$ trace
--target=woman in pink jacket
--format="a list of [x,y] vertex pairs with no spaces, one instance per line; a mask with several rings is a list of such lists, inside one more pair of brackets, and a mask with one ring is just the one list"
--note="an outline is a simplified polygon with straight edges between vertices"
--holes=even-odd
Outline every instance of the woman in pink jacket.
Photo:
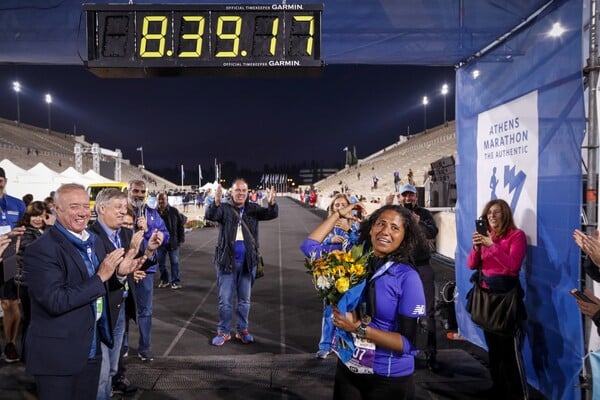
[[[492,292],[497,293],[507,292],[518,284],[520,288],[519,274],[527,249],[527,244],[524,232],[516,227],[510,207],[504,200],[496,199],[488,202],[483,209],[480,219],[487,223],[487,232],[474,232],[472,237],[473,245],[467,260],[467,265],[472,270],[476,270],[481,265],[481,280],[475,277],[482,287]],[[489,390],[487,398],[510,399],[523,399],[528,398],[527,382],[521,352],[523,335],[522,330],[519,326],[513,335],[502,335],[483,330],[488,349],[490,372],[494,386]],[[524,321],[526,315],[522,297],[524,291],[520,290],[521,295],[520,300],[519,314]]]

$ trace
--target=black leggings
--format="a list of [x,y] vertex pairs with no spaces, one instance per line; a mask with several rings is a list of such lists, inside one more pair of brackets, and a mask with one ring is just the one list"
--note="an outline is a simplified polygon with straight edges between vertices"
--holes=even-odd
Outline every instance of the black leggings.
[[334,393],[333,400],[384,400],[388,399],[399,400],[409,400],[414,398],[415,392],[414,379],[412,374],[408,376],[400,377],[386,377],[378,375],[358,374],[353,373],[342,363],[338,360],[335,376]]
[[485,331],[484,334],[488,350],[490,373],[493,383],[493,390],[500,398],[513,399],[528,399],[528,389],[523,360],[521,352],[522,342],[522,334],[519,329],[514,336],[507,336],[499,335]]

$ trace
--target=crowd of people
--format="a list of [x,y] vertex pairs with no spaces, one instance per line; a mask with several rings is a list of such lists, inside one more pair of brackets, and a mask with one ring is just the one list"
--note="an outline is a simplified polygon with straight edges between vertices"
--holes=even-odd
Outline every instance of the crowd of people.
[[[116,392],[132,394],[136,389],[126,377],[129,323],[133,319],[139,330],[137,354],[141,361],[152,361],[152,303],[155,273],[160,274],[158,288],[182,288],[178,249],[185,241],[184,216],[168,203],[168,193],[158,193],[156,209],[146,206],[146,183],[142,180],[129,181],[126,192],[111,187],[101,191],[96,199],[97,220],[90,225],[89,197],[83,185],[65,183],[44,201],[26,197],[26,202],[6,194],[7,178],[0,167],[0,257],[4,253],[2,298],[5,361],[22,361],[34,377],[39,399],[108,399]],[[299,246],[305,257],[324,257],[334,251],[346,251],[359,244],[368,255],[366,284],[354,309],[342,311],[326,300],[323,305],[322,328],[315,357],[324,359],[334,352],[338,357],[334,386],[334,399],[415,398],[414,374],[420,356],[431,371],[438,372],[435,313],[434,274],[430,259],[438,229],[430,211],[418,205],[418,191],[413,184],[404,184],[370,215],[364,203],[347,191],[332,196],[326,217]],[[251,294],[260,260],[258,222],[277,219],[279,212],[274,188],[266,191],[264,207],[244,179],[236,179],[228,192],[218,184],[206,205],[205,218],[218,224],[218,239],[213,261],[218,289],[218,321],[212,345],[221,347],[234,337],[244,344],[254,343],[250,322]],[[500,294],[520,285],[518,277],[526,254],[527,244],[524,232],[516,226],[510,207],[502,198],[487,202],[480,215],[486,229],[473,232],[467,267],[475,271],[474,280],[487,291]],[[526,316],[521,289],[517,328],[509,335],[483,330],[488,349],[492,388],[485,391],[486,398],[528,399],[528,390],[521,353]],[[585,271],[595,280],[600,281],[600,233],[590,236],[576,229],[572,237],[586,255]],[[600,299],[587,289],[588,300],[577,300],[581,311],[600,327]],[[345,357],[340,339],[343,332],[351,337],[357,350]],[[8,273],[11,258],[15,264],[14,274]]]
[[[146,205],[146,183],[142,180],[130,181],[125,192],[115,188],[105,188],[97,195],[95,207],[97,220],[90,225],[89,197],[85,188],[77,184],[64,184],[42,202],[26,195],[22,200],[6,194],[7,180],[4,169],[0,168],[0,248],[5,252],[2,264],[2,297],[5,362],[25,362],[26,371],[35,377],[38,399],[109,399],[114,392],[132,394],[136,389],[125,376],[128,345],[129,320],[135,320],[139,330],[138,357],[143,361],[153,361],[151,342],[152,318],[153,274],[159,271],[166,277],[166,254],[170,258],[172,274],[168,284],[173,289],[181,289],[177,251],[178,245],[184,242],[183,217],[178,210],[169,206],[166,193],[159,194],[158,208],[154,209]],[[15,343],[20,331],[21,344]]]
[[[34,376],[38,399],[110,399],[114,393],[133,394],[137,389],[126,377],[126,361],[129,351],[129,323],[132,319],[139,329],[137,354],[141,361],[152,362],[152,304],[155,273],[160,274],[158,288],[182,289],[178,249],[185,241],[185,216],[169,204],[168,193],[158,193],[156,209],[148,206],[145,180],[131,180],[124,191],[117,188],[105,188],[98,193],[95,204],[96,220],[90,223],[89,198],[85,188],[78,184],[64,184],[42,202],[27,194],[22,200],[5,193],[7,182],[4,169],[0,168],[0,253],[5,253],[2,268],[2,299],[5,361],[11,362],[23,361],[28,373]],[[219,226],[219,244],[215,257],[219,302],[219,321],[212,344],[220,346],[230,339],[231,325],[234,315],[236,320],[235,337],[247,345],[255,340],[249,330],[250,295],[258,264],[258,221],[277,218],[278,210],[273,189],[266,191],[266,207],[259,206],[260,194],[250,189],[244,179],[237,179],[228,193],[219,185],[214,194],[207,192],[202,203],[207,206],[205,216]],[[14,274],[9,267],[14,260]],[[16,343],[20,331],[21,343]]]

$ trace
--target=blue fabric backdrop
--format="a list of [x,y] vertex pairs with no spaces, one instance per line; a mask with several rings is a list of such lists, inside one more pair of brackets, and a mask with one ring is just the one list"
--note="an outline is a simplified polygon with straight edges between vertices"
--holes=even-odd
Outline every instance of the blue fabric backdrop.
[[[537,157],[531,157],[537,164],[537,193],[530,201],[538,207],[529,211],[537,227],[528,237],[529,246],[521,278],[526,290],[526,303],[529,316],[524,354],[529,382],[551,399],[580,399],[580,389],[576,387],[583,354],[583,338],[581,315],[568,291],[577,286],[580,275],[579,252],[572,239],[572,230],[579,228],[582,199],[581,148],[585,127],[584,98],[581,72],[582,48],[582,4],[578,1],[569,1],[549,10],[503,45],[457,71],[457,140],[458,148],[457,173],[458,201],[456,210],[458,243],[455,259],[458,294],[456,308],[461,335],[485,348],[482,332],[472,324],[465,310],[465,295],[470,287],[469,279],[471,272],[466,267],[466,257],[472,245],[471,237],[474,230],[474,221],[481,212],[481,199],[490,200],[490,187],[479,187],[472,173],[489,161],[477,151],[478,137],[478,118],[485,112],[531,93],[537,93],[537,122],[539,129]],[[559,39],[546,34],[555,22],[560,22],[568,31]],[[506,200],[517,209],[523,205],[527,192]],[[506,179],[498,185],[511,185]],[[524,112],[515,108],[515,115]]]

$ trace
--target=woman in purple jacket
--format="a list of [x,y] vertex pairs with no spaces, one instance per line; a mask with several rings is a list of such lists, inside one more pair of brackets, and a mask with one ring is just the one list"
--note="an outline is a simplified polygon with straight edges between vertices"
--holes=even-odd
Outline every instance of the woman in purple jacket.
[[[333,323],[337,329],[351,333],[356,349],[348,362],[338,361],[335,377],[334,399],[352,400],[357,399],[414,399],[414,357],[417,352],[413,340],[418,318],[425,315],[425,300],[422,284],[418,274],[411,266],[411,255],[426,243],[409,210],[397,205],[388,205],[377,210],[361,223],[359,242],[364,244],[365,251],[373,252],[368,263],[369,279],[357,310],[343,316],[335,305]],[[309,235],[301,247],[317,249],[339,218],[353,219],[353,210],[365,211],[361,203],[355,203],[333,213]]]

